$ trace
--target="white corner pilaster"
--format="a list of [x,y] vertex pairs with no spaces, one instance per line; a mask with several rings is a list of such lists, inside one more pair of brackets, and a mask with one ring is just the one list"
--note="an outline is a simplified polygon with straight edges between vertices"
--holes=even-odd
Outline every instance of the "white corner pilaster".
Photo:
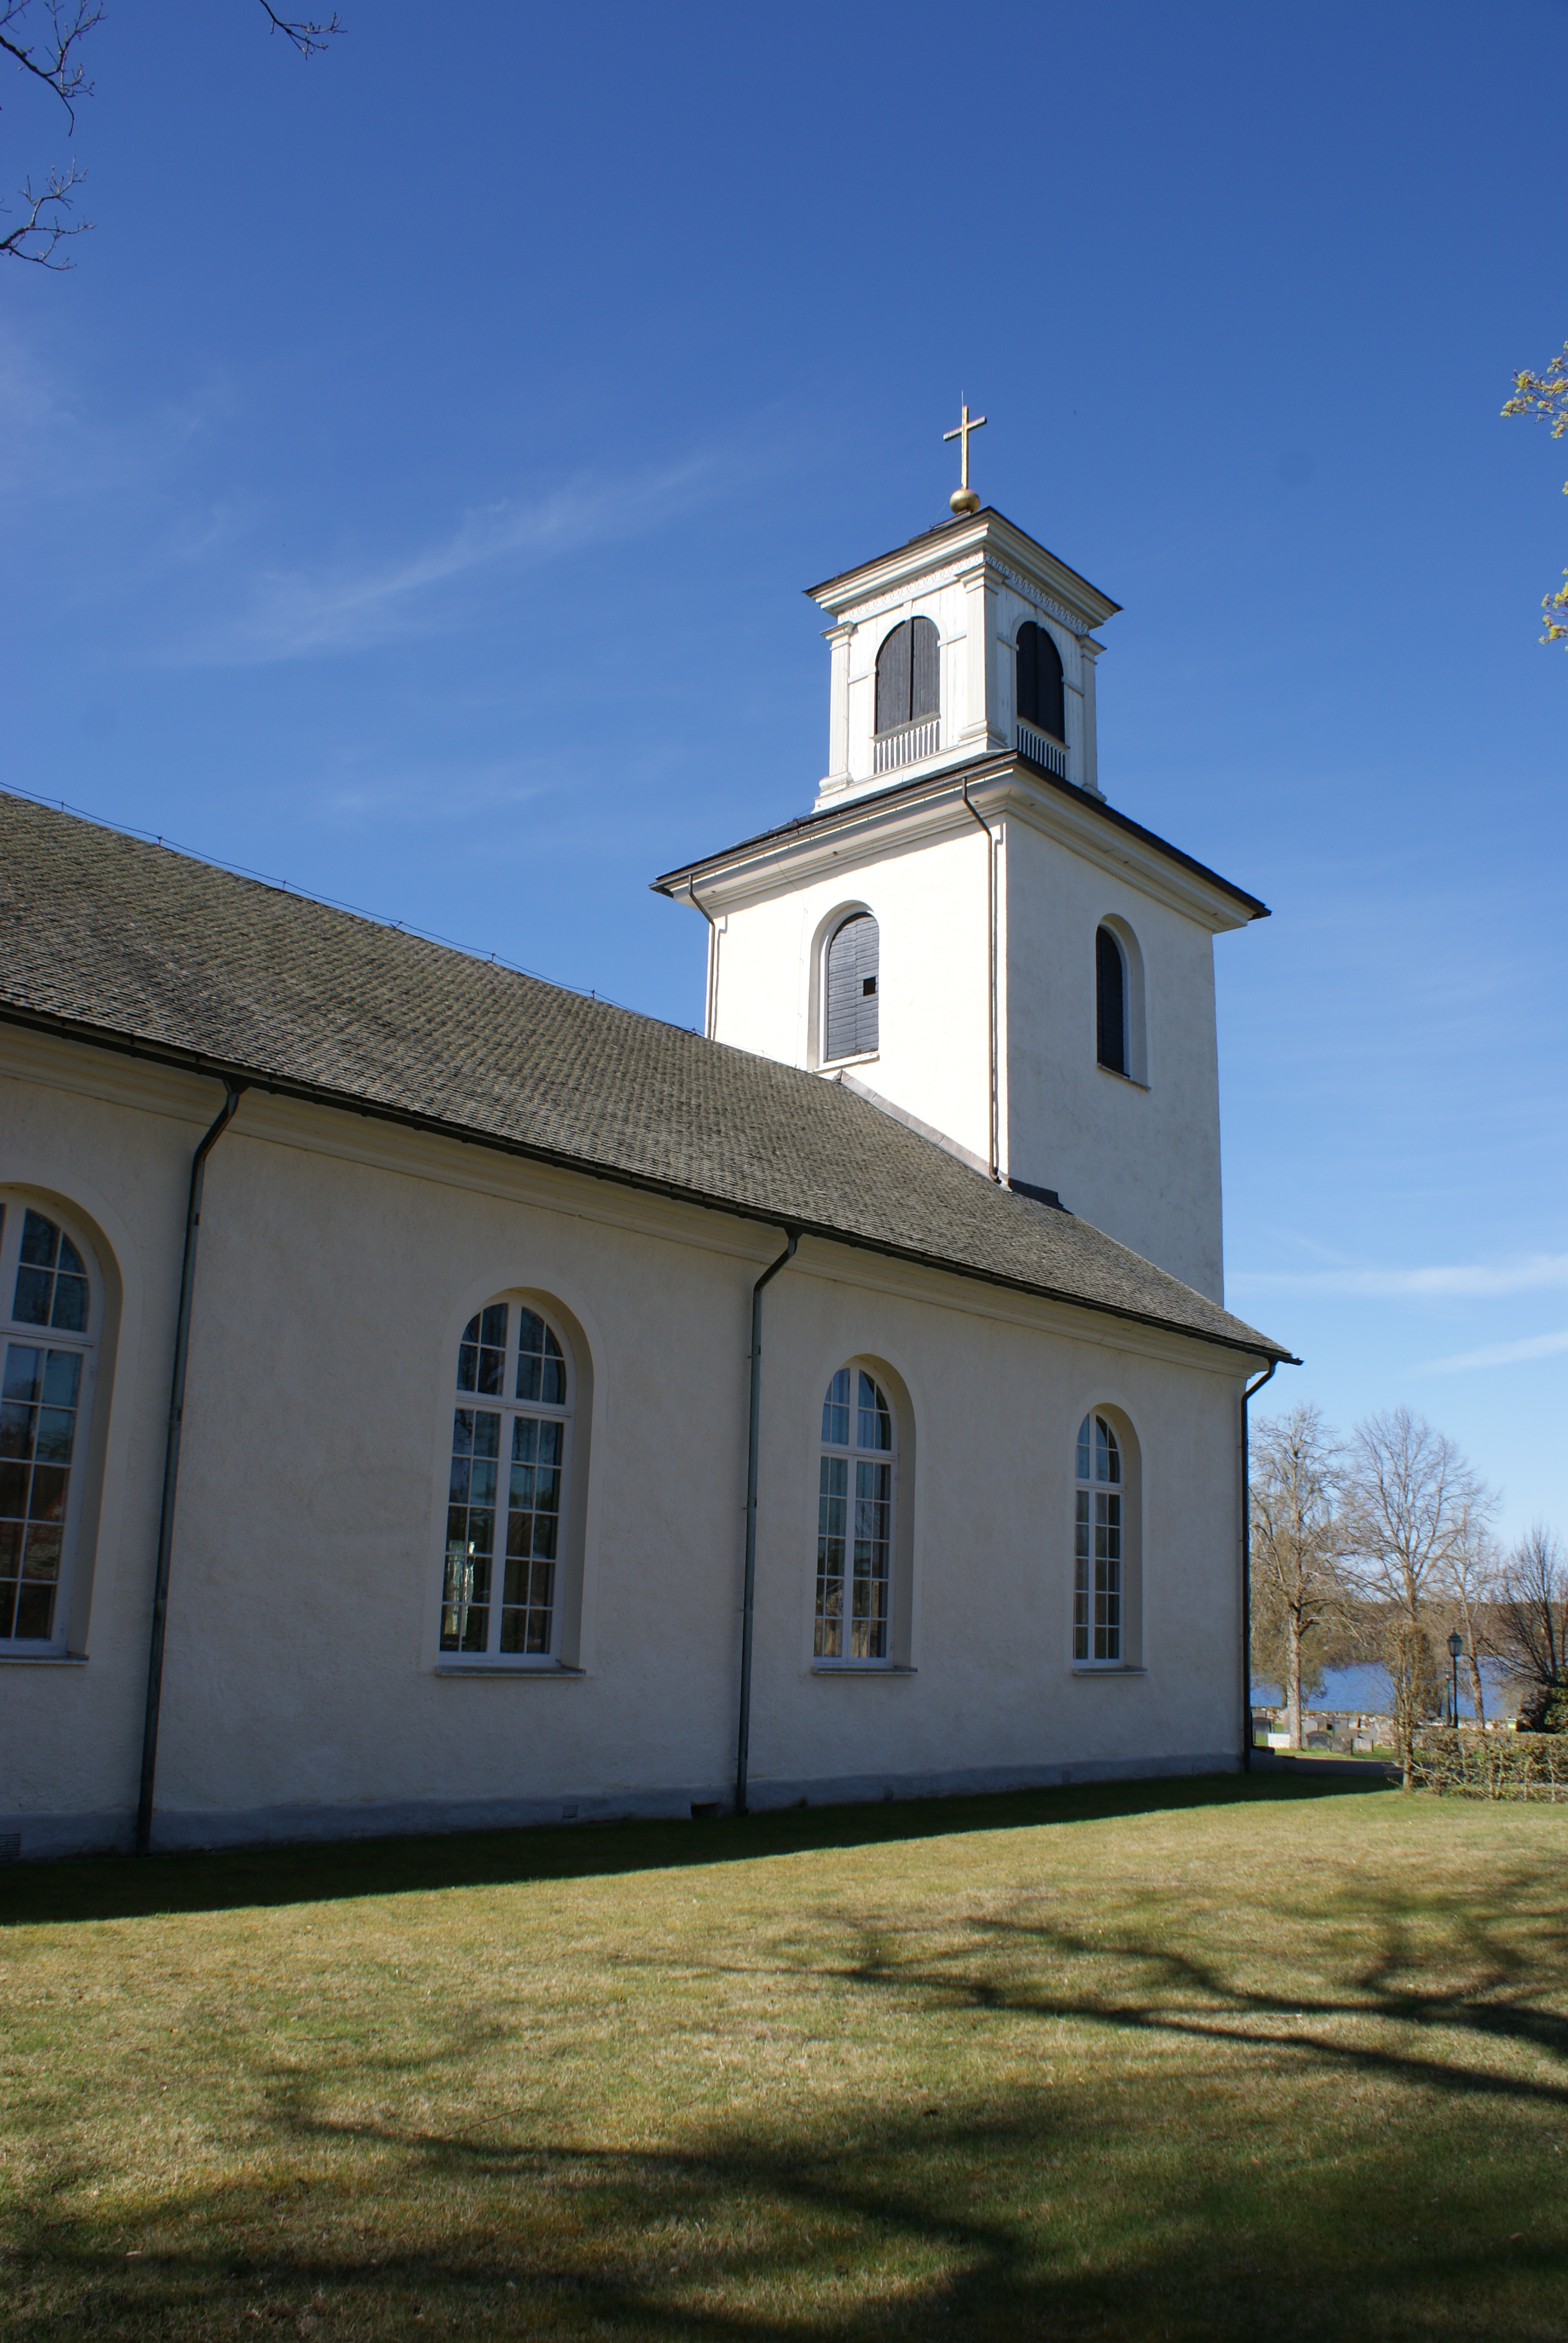
[[844,625],[824,631],[830,649],[829,736],[828,773],[820,787],[825,793],[847,788],[850,779],[849,721],[849,643],[855,629],[853,625]]
[[1097,659],[1103,647],[1088,635],[1079,638],[1082,678],[1081,713],[1081,786],[1096,796],[1103,795],[1098,784],[1095,684]]
[[1005,746],[1000,728],[997,700],[997,586],[983,560],[960,573],[959,581],[965,592],[967,655],[964,718],[959,738],[967,747]]

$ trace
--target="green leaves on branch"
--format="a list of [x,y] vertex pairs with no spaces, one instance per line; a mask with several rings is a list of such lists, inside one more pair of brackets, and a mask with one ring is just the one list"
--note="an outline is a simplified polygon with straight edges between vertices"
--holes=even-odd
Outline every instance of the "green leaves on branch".
[[[1568,435],[1568,343],[1543,374],[1526,368],[1514,373],[1514,392],[1501,410],[1503,417],[1533,416],[1547,423],[1553,439]],[[1568,639],[1568,582],[1556,592],[1543,598],[1543,608],[1546,615],[1546,629],[1541,639],[1547,643]],[[1568,495],[1568,482],[1564,483],[1563,494]]]

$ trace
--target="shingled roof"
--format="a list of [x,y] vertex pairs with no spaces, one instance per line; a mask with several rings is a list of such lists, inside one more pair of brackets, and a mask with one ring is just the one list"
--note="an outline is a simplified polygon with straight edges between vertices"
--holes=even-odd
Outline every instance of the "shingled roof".
[[33,802],[0,792],[0,1018],[455,1136],[767,1222],[1162,1327],[1258,1355],[1285,1358],[1279,1345],[1077,1217],[1009,1192],[842,1086]]

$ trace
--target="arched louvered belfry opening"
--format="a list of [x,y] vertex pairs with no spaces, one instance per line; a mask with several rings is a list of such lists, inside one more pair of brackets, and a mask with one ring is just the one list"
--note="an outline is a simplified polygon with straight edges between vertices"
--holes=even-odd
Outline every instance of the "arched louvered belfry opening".
[[1109,927],[1101,924],[1096,931],[1097,1054],[1099,1065],[1122,1076],[1128,1075],[1127,976],[1125,958],[1120,940]]
[[1064,677],[1060,656],[1050,631],[1032,621],[1026,621],[1020,628],[1017,639],[1017,713],[1019,720],[1043,732],[1065,746]]
[[824,957],[824,1059],[831,1061],[874,1052],[879,1047],[879,933],[877,920],[868,912],[856,912],[846,918],[831,934]]
[[940,639],[936,625],[928,618],[920,617],[899,624],[884,639],[877,657],[875,728],[878,736],[893,732],[907,725],[937,716],[940,709]]

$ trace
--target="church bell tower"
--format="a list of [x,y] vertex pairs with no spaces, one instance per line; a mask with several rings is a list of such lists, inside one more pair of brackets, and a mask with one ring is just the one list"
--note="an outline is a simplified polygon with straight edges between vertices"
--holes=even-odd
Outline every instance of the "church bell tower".
[[951,519],[807,590],[829,619],[829,762],[809,815],[659,878],[657,889],[703,911],[709,923],[706,1030],[712,1038],[843,1081],[994,1180],[1080,1215],[1214,1300],[1223,1290],[1212,936],[1268,914],[1262,904],[1114,809],[1100,786],[1095,719],[1096,635],[1119,605],[968,488],[968,407],[959,429],[964,461]]

